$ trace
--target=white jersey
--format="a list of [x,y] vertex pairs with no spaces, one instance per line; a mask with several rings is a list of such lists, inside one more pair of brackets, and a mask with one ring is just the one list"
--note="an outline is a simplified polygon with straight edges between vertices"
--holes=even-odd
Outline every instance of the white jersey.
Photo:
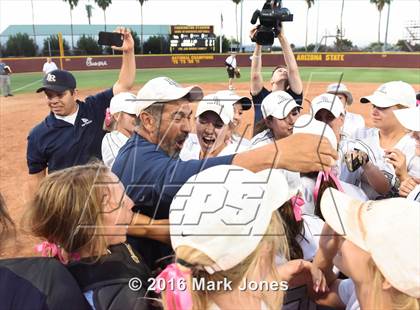
[[252,138],[250,142],[251,143],[251,147],[249,148],[253,149],[257,147],[260,147],[274,142],[274,137],[270,129],[267,129],[259,133]]
[[[302,209],[303,213],[313,215],[315,214],[315,206],[316,202],[314,196],[314,191],[316,183],[316,178],[307,176],[306,175],[301,177],[300,181],[303,189],[302,194],[303,192],[303,199],[305,200],[305,204]],[[369,200],[365,192],[359,187],[355,185],[340,180],[340,184],[343,190],[343,192],[355,199],[361,201],[365,201]]]
[[107,133],[104,137],[102,141],[102,159],[104,163],[107,167],[111,168],[120,149],[127,141],[128,139],[130,139],[120,132],[116,130],[109,133]]
[[[385,176],[389,181],[392,187],[392,189],[387,196],[391,196],[398,192],[399,182],[398,178],[396,176],[394,167],[386,161],[384,149],[380,146],[379,135],[379,129],[375,128],[365,128],[367,129],[357,131],[355,135],[356,140],[350,141],[346,141],[342,145],[340,142],[340,153],[344,153],[355,148],[360,149],[368,153],[370,161],[383,172]],[[415,141],[411,136],[411,134],[406,134],[393,146],[406,155],[407,170],[409,174],[416,177],[420,177],[420,157],[415,155]],[[354,172],[349,172],[342,164],[340,179],[347,182],[361,187],[370,199],[377,199],[381,198],[380,194],[375,191],[362,176],[363,174],[363,169],[361,168]]]
[[53,62],[49,62],[51,63],[46,62],[45,64],[44,62],[43,68],[43,72],[45,75],[54,70],[57,70],[58,69],[55,63]]
[[303,259],[308,261],[312,261],[318,249],[319,245],[319,241],[324,223],[324,221],[318,217],[314,215],[302,214],[302,218],[304,225],[304,236],[299,235],[295,238],[301,247],[303,252]]
[[358,310],[360,309],[359,302],[358,303],[355,287],[353,281],[350,279],[345,279],[340,282],[338,289],[338,293],[339,297],[343,303],[344,304],[346,305],[346,310]]
[[[283,169],[279,169],[284,175],[288,183],[290,191],[296,195],[298,191],[303,193],[303,189],[301,185],[300,174],[299,172],[295,172]],[[249,149],[253,149],[267,145],[275,142],[273,135],[270,129],[267,129],[254,136],[251,140]],[[304,197],[301,198],[305,200]]]
[[363,118],[360,114],[350,113],[352,112],[346,112],[346,113],[343,126],[341,132],[342,138],[345,139],[354,138],[356,131],[360,130],[365,128],[365,122]]
[[227,57],[225,61],[226,63],[231,65],[235,70],[237,67],[236,57],[230,56],[228,57]]
[[419,202],[420,204],[420,184],[417,184],[415,188],[408,194],[407,199]]
[[233,134],[231,139],[232,143],[237,144],[238,144],[245,149],[249,149],[251,146],[251,141],[245,138],[240,136],[241,135]]
[[[183,147],[179,155],[180,159],[184,161],[192,160],[196,160],[200,159],[200,154],[201,148],[199,143],[197,134],[192,134],[190,133],[188,137],[184,143]],[[219,157],[222,156],[230,155],[241,152],[245,151],[249,148],[242,144],[240,145],[236,142],[229,141],[225,147],[221,151],[217,156]]]

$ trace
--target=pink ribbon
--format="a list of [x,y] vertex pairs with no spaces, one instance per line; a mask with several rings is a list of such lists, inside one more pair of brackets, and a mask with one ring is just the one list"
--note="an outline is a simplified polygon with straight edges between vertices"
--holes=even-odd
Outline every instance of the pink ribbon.
[[302,221],[302,212],[301,208],[305,203],[303,199],[300,196],[296,195],[290,199],[292,204],[294,216],[296,221]]
[[[160,284],[159,279],[163,279],[166,284],[166,297],[168,310],[174,310],[178,309],[187,310],[192,308],[192,299],[191,294],[187,286],[182,287],[181,284],[182,282],[187,284],[187,280],[185,278],[185,271],[181,271],[175,263],[174,263],[167,266],[156,278],[156,282]],[[160,293],[161,289],[158,285],[155,288],[156,293]]]
[[325,171],[320,171],[318,174],[316,182],[314,189],[314,204],[317,200],[318,197],[320,186],[323,178],[324,179],[327,181],[331,178],[331,179],[336,186],[339,191],[344,192],[344,191],[340,182],[337,177],[334,173],[330,171],[324,172]]
[[111,124],[111,117],[110,108],[108,108],[106,109],[105,120],[105,124],[108,128]]
[[[47,241],[45,241],[40,244],[36,245],[35,250],[40,253],[41,253],[41,256],[46,257],[58,257],[61,263],[66,264],[67,264],[69,260],[64,257],[62,253],[62,249],[54,243],[51,243]],[[70,253],[69,257],[73,260],[80,260],[80,255],[77,253]]]

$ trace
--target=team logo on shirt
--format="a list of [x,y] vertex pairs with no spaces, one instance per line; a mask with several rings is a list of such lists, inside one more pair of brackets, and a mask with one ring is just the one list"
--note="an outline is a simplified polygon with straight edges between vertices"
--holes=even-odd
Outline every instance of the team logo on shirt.
[[93,120],[90,120],[86,118],[81,118],[82,124],[81,126],[83,127],[93,122],[91,121]]

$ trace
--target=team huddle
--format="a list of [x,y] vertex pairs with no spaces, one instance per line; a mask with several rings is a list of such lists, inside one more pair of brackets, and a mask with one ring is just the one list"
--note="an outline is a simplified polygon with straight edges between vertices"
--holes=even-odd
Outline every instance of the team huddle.
[[[373,121],[373,128],[366,127],[363,116],[346,111],[354,101],[350,90],[342,83],[335,83],[311,100],[309,114],[302,113],[303,87],[295,57],[282,30],[278,35],[286,65],[273,69],[269,90],[263,84],[261,46],[256,45],[251,61],[250,98],[236,94],[229,79],[229,89],[205,95],[199,85],[184,87],[169,77],[158,77],[148,81],[134,96],[132,92],[136,72],[133,40],[129,31],[120,28],[124,36],[122,64],[118,80],[110,89],[77,101],[77,81],[70,72],[56,69],[46,74],[39,92],[44,92],[51,113],[28,134],[27,159],[34,197],[27,223],[33,235],[45,241],[37,247],[40,254],[55,259],[16,262],[12,259],[0,261],[0,271],[19,275],[14,281],[16,288],[36,282],[31,292],[7,291],[0,296],[12,308],[17,305],[10,296],[21,296],[20,306],[28,305],[25,301],[53,308],[59,304],[89,309],[300,309],[292,299],[292,292],[301,291],[306,303],[332,308],[359,309],[419,309],[420,287],[420,244],[418,237],[420,222],[420,109],[413,86],[401,81],[389,81],[361,99]],[[254,109],[252,138],[247,140],[241,126],[243,111]],[[22,270],[29,270],[28,264],[44,264],[42,268],[51,272],[29,277]],[[46,282],[54,283],[59,280],[66,292],[61,298]],[[138,290],[131,287],[133,277],[140,283]],[[274,289],[273,283],[287,284],[283,289]],[[38,293],[49,297],[42,301],[34,296]]]

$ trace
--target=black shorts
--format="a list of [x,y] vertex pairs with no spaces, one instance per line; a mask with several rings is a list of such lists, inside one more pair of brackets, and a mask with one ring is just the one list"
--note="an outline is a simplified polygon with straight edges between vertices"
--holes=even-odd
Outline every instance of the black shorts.
[[234,72],[234,68],[227,68],[228,77],[230,78],[234,78],[234,74],[235,76]]

